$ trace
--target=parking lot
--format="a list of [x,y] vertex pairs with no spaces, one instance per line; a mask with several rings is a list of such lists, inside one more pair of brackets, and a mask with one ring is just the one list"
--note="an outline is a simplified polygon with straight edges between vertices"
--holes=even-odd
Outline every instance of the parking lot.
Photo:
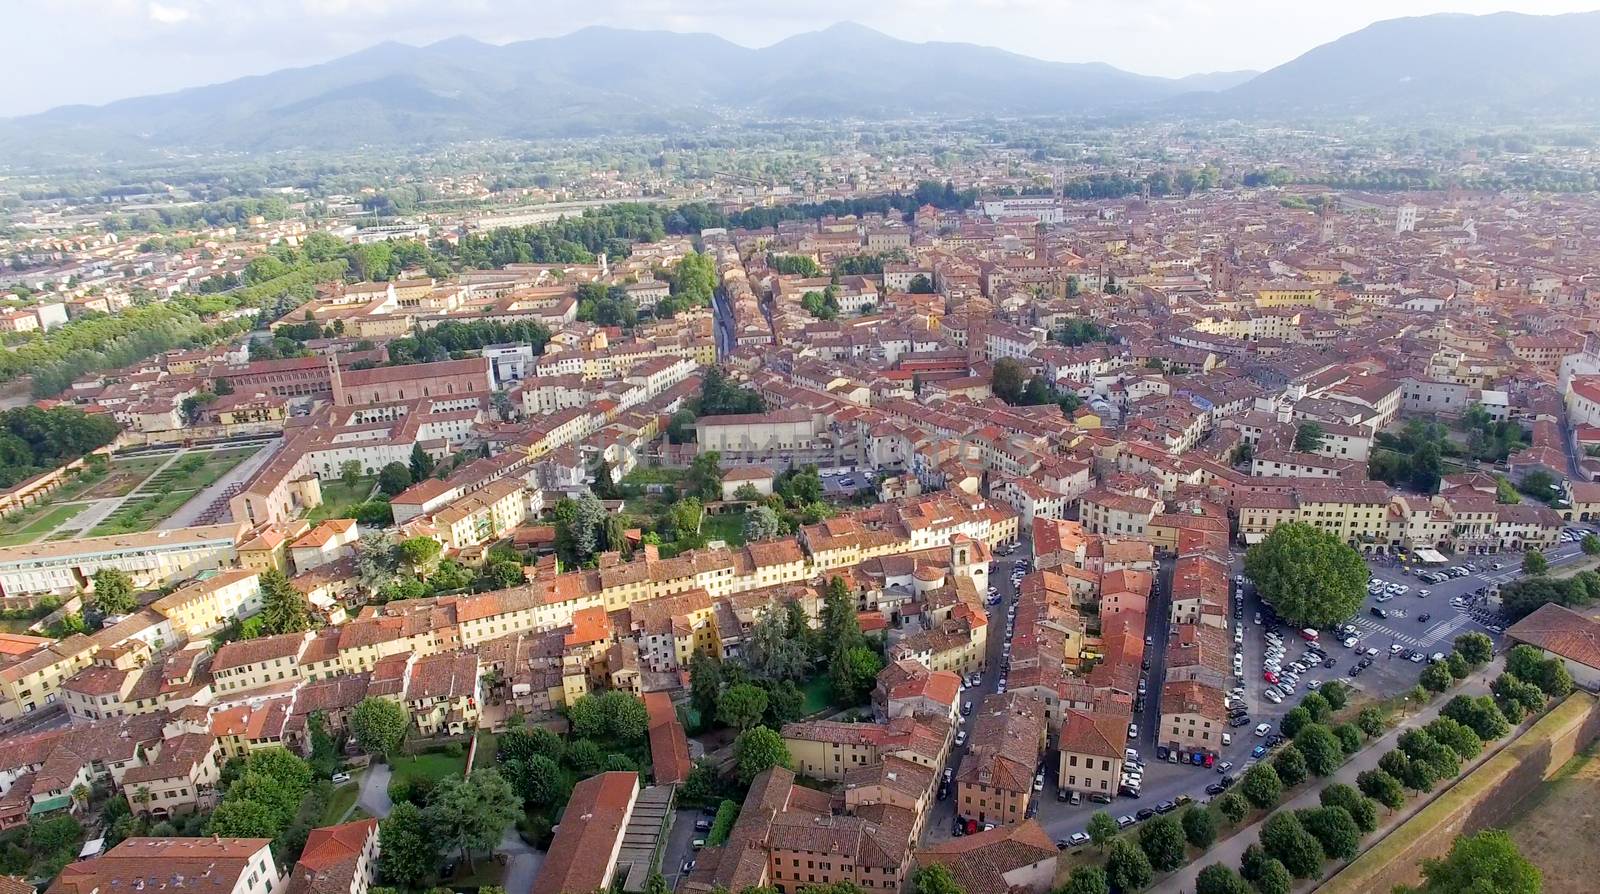
[[[1410,690],[1418,681],[1429,654],[1450,651],[1455,636],[1475,630],[1491,635],[1499,646],[1499,635],[1486,624],[1495,621],[1488,606],[1471,604],[1480,588],[1492,589],[1521,575],[1521,552],[1464,557],[1455,560],[1470,567],[1468,573],[1432,585],[1418,580],[1416,572],[1453,567],[1421,568],[1386,558],[1368,560],[1371,577],[1387,589],[1370,591],[1353,623],[1356,642],[1348,647],[1327,632],[1319,631],[1317,647],[1333,663],[1320,662],[1299,675],[1292,695],[1270,702],[1262,669],[1269,650],[1268,632],[1274,632],[1283,646],[1280,668],[1304,657],[1309,644],[1293,628],[1272,624],[1253,586],[1230,583],[1230,638],[1242,631],[1238,645],[1243,676],[1234,680],[1243,691],[1247,721],[1228,729],[1232,744],[1222,747],[1214,768],[1157,761],[1160,680],[1164,671],[1172,564],[1164,559],[1148,608],[1149,692],[1135,718],[1140,736],[1128,744],[1138,749],[1143,765],[1137,798],[1120,794],[1109,806],[1088,801],[1075,805],[1058,800],[1054,751],[1044,763],[1045,782],[1035,801],[1038,820],[1052,838],[1060,841],[1084,830],[1092,813],[1103,809],[1114,817],[1150,815],[1159,803],[1169,805],[1187,797],[1201,802],[1216,795],[1206,790],[1225,775],[1237,777],[1255,758],[1254,753],[1276,731],[1278,722],[1311,688],[1335,679],[1379,699]],[[998,557],[990,579],[999,601],[988,608],[991,621],[987,665],[979,687],[962,692],[961,700],[976,702],[985,694],[998,691],[1004,660],[1009,607],[1014,604],[1013,570],[1018,562],[1030,562],[1031,546],[1026,540],[1013,555]],[[939,801],[924,837],[933,842],[951,837],[954,817],[953,799]],[[1544,552],[1553,568],[1583,556],[1575,540]],[[1243,574],[1243,552],[1231,555],[1231,577]],[[948,767],[958,767],[967,742],[952,748]],[[1408,660],[1396,648],[1423,653],[1421,661]],[[1391,617],[1379,619],[1370,612],[1381,606]],[[1257,725],[1269,726],[1269,736],[1256,736]],[[1350,671],[1365,658],[1370,661],[1352,677]]]

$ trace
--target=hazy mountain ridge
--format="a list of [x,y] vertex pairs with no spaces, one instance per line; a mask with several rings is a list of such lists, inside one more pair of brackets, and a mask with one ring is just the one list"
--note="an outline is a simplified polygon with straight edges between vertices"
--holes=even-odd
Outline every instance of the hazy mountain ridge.
[[1248,114],[1267,115],[1289,112],[1356,113],[1383,115],[1561,112],[1593,111],[1600,107],[1600,54],[1593,49],[1600,40],[1600,12],[1548,16],[1502,13],[1480,16],[1446,14],[1382,21],[1321,46],[1209,99],[1210,107]]
[[1545,17],[1503,13],[1485,16],[1440,15],[1380,22],[1321,46],[1265,73],[1215,72],[1170,79],[1132,74],[1101,63],[1056,63],[972,44],[904,42],[856,24],[841,24],[753,50],[712,35],[591,27],[567,35],[495,46],[460,36],[419,48],[389,41],[325,63],[94,107],[70,106],[0,122],[0,155],[166,148],[253,150],[425,145],[472,139],[584,136],[606,133],[695,131],[717,123],[751,119],[1122,113],[1264,116],[1303,114],[1367,114],[1403,117],[1443,113],[1524,113],[1546,111],[1600,113],[1600,12]]

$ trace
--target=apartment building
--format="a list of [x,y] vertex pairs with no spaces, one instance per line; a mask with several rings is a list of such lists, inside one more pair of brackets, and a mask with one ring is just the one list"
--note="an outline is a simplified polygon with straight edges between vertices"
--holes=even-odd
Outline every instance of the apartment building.
[[971,740],[955,774],[957,811],[962,815],[998,825],[1016,824],[1024,821],[1027,803],[1033,793],[1032,784],[1046,741],[1047,731],[1045,705],[1038,698],[1014,693],[986,696],[974,710]]
[[283,885],[268,839],[212,838],[129,838],[99,857],[69,864],[47,890],[47,894],[93,894],[97,892],[159,890],[172,887],[173,879],[188,879],[194,884],[203,884],[218,894],[275,894]]
[[1117,795],[1127,740],[1127,734],[1131,713],[1125,706],[1115,707],[1109,705],[1104,709],[1065,710],[1058,737],[1058,783],[1062,789],[1093,794]]
[[129,575],[136,589],[153,588],[184,579],[206,570],[221,570],[234,564],[240,524],[228,523],[127,534],[44,542],[0,548],[0,596],[9,607],[32,605],[41,597],[52,595],[60,596],[91,589],[94,574],[102,568],[115,568]]

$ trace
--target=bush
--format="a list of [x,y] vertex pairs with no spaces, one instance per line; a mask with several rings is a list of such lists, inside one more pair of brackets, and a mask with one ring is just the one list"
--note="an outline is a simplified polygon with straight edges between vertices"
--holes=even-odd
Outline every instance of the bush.
[[719,806],[707,838],[707,845],[712,846],[721,845],[726,841],[740,810],[739,804],[731,800],[723,800]]

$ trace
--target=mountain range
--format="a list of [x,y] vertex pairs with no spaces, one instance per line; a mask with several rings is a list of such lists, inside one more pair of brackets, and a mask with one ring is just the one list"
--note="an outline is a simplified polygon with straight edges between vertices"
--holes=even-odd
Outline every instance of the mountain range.
[[70,106],[0,122],[0,157],[61,151],[122,152],[140,147],[243,151],[415,146],[485,138],[581,137],[609,133],[692,133],[717,124],[781,118],[882,119],[929,116],[1102,114],[1109,113],[1275,115],[1337,112],[1401,115],[1479,111],[1593,110],[1600,101],[1600,13],[1540,17],[1506,13],[1487,16],[1444,15],[1386,21],[1333,41],[1265,73],[1223,72],[1172,79],[1133,74],[1101,63],[1060,64],[974,44],[902,41],[853,23],[799,35],[753,50],[712,35],[592,27],[559,37],[494,45],[459,37],[420,47],[389,42],[321,64],[98,106]]

